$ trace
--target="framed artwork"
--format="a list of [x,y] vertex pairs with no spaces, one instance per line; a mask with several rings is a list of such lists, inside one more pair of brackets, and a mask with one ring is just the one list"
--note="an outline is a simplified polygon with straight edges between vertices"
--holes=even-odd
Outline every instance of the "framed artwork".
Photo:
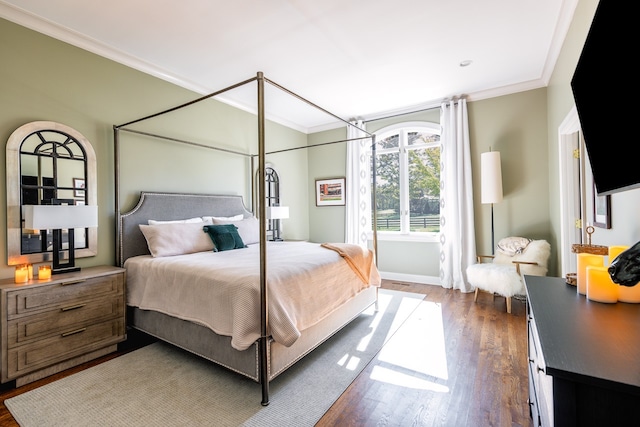
[[316,202],[316,206],[334,206],[345,205],[345,178],[334,178],[330,179],[323,179],[315,181]]
[[85,180],[80,178],[73,178],[74,193],[74,197],[84,197],[85,195]]
[[594,193],[593,208],[593,220],[594,226],[607,229],[611,228],[611,195],[601,196],[597,196],[597,194],[594,185],[593,195]]

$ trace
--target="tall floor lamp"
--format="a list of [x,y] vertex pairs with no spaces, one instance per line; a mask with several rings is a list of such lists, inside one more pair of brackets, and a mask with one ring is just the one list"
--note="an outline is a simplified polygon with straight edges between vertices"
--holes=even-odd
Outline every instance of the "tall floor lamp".
[[503,197],[502,180],[501,167],[500,152],[494,151],[481,153],[481,204],[491,204],[491,243],[492,251],[495,251],[494,230],[494,218],[493,205],[502,201]]

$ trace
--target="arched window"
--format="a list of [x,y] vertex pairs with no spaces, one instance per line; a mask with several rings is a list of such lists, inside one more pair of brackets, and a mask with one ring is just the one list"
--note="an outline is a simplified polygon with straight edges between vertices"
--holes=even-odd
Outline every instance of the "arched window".
[[[280,206],[280,179],[278,174],[272,165],[268,164],[265,167],[265,207],[268,208],[274,206]],[[267,239],[272,240],[280,235],[280,224],[281,224],[280,220],[274,219],[275,220],[266,219],[267,233]],[[256,173],[256,183],[259,178],[260,174]]]
[[440,127],[438,123],[420,122],[406,122],[384,128],[376,133],[376,179],[377,231],[397,234],[432,233],[440,232]]

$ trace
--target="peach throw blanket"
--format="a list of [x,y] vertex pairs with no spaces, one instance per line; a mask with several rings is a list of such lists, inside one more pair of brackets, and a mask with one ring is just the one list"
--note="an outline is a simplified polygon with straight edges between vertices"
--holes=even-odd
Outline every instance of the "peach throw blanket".
[[368,285],[370,282],[373,259],[373,252],[358,245],[343,243],[322,243],[321,246],[331,250],[336,251],[339,255],[343,257],[348,264],[364,283]]

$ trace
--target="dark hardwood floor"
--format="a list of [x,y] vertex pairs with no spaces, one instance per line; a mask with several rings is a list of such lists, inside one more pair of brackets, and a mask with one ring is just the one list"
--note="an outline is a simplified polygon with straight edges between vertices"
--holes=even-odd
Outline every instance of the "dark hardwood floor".
[[[425,294],[425,300],[389,341],[377,357],[373,360],[318,422],[317,427],[339,426],[532,426],[528,407],[527,348],[525,302],[513,301],[512,314],[506,314],[505,299],[481,293],[476,304],[473,300],[473,293],[465,294],[435,286],[396,282],[386,280],[382,282],[385,288]],[[0,387],[0,426],[19,426],[4,405],[4,400],[63,377],[103,362],[148,344],[148,340],[129,334],[129,339],[120,346],[118,352],[55,375],[18,388],[9,383]]]

